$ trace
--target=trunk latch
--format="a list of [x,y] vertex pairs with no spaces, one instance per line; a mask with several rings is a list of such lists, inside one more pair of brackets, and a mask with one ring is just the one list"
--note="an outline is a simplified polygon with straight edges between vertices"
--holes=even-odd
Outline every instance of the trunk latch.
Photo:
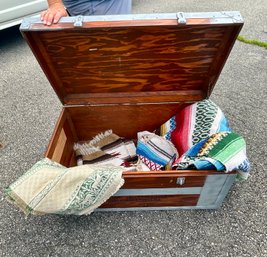
[[178,12],[177,15],[177,20],[179,24],[186,24],[186,20],[185,16],[183,12]]
[[180,185],[183,185],[185,182],[185,178],[183,177],[179,177],[178,179],[177,177],[176,184]]

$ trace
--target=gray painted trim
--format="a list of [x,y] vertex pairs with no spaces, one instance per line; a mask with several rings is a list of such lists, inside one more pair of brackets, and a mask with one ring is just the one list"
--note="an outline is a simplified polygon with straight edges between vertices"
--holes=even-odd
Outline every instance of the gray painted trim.
[[219,208],[215,205],[211,205],[209,206],[189,206],[171,207],[143,207],[125,208],[99,208],[94,211],[99,212],[112,212],[116,211],[116,212],[135,211],[170,211],[181,210],[185,210],[204,209],[215,209]]
[[216,206],[220,207],[222,204],[229,191],[234,183],[236,178],[237,174],[229,174],[227,177],[227,179],[219,194],[217,199],[215,203]]
[[[83,22],[104,21],[113,21],[134,20],[169,19],[178,19],[177,15],[181,13],[155,13],[153,14],[141,14],[119,15],[112,15],[90,16],[79,16]],[[187,13],[182,13],[183,14],[184,19],[191,18],[208,18],[212,19],[211,23],[216,24],[221,24],[243,23],[243,20],[239,11],[229,11],[227,12],[209,12]],[[30,25],[34,23],[42,23],[39,17],[32,17],[28,18],[25,18],[22,23],[20,29],[25,30],[30,29]],[[72,17],[62,17],[60,20],[61,23],[75,23],[77,20],[77,15]],[[47,26],[47,30],[53,30],[53,28]],[[41,30],[45,30],[44,28]]]
[[224,174],[220,175],[208,175],[207,177],[197,204],[197,206],[205,206],[214,205],[225,182],[228,176],[227,174]]
[[[214,209],[218,209],[222,204],[226,196],[233,184],[236,178],[236,174],[224,174],[220,175],[208,175],[205,184],[203,188],[199,187],[195,187],[196,191],[200,191],[201,194],[197,206],[186,206],[174,207],[170,206],[160,207],[144,207],[122,208],[99,208],[95,210],[98,212],[111,212],[118,211],[116,212],[135,211],[170,211],[181,210]],[[151,190],[155,196],[154,190],[160,190],[158,189],[142,189],[138,190],[131,191],[134,193],[139,193],[136,191],[141,191],[146,192],[146,190]],[[190,191],[195,188],[173,188],[176,190],[180,190],[182,189],[185,193],[189,189]],[[171,192],[172,189],[168,189],[168,193],[164,192],[166,195]],[[132,189],[125,190],[121,195]],[[166,189],[162,189],[162,193]],[[142,196],[142,193],[138,194]]]
[[236,177],[236,174],[224,174],[220,175],[211,175],[207,176],[207,178],[198,201],[197,206],[215,206],[215,208],[219,208],[222,204],[226,196],[234,182]]
[[159,188],[139,189],[121,189],[113,196],[131,196],[136,195],[134,196],[143,195],[175,195],[182,194],[180,195],[189,194],[200,194],[202,187],[186,187],[184,188]]

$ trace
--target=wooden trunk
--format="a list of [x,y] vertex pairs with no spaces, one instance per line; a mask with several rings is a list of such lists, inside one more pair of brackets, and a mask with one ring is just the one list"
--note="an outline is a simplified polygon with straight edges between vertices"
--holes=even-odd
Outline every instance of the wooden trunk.
[[[100,132],[110,129],[117,135],[131,139],[136,139],[137,133],[144,130],[153,131],[187,105],[208,98],[218,78],[243,23],[239,12],[229,12],[225,13],[191,13],[81,17],[70,17],[61,19],[61,22],[50,27],[45,26],[38,20],[28,19],[21,24],[21,31],[36,57],[63,105],[63,109],[58,121],[46,154],[47,157],[68,167],[75,166],[76,162],[73,144],[80,140],[88,140]],[[123,172],[125,183],[118,192],[98,209],[103,211],[112,210],[143,210],[193,208],[198,209],[219,208],[235,180],[236,172],[228,174],[222,172],[202,170],[191,170],[154,172]]]

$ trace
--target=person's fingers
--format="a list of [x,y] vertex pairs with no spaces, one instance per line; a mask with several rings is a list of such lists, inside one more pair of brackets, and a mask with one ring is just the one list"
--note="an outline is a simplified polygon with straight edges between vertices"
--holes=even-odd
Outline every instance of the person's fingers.
[[48,26],[52,24],[54,19],[54,14],[50,12],[49,12],[46,17],[46,25],[48,25]]
[[44,19],[45,13],[46,15],[47,10],[43,11],[42,11],[40,15],[40,18],[42,22]]
[[53,23],[57,23],[60,19],[62,16],[63,15],[59,12],[56,12],[54,16]]
[[43,22],[44,25],[48,25],[49,26],[54,23],[57,23],[60,19],[60,18],[64,16],[68,16],[68,14],[63,5],[52,5],[54,6],[50,6],[46,11],[41,12],[41,13],[40,17]]
[[47,21],[47,17],[48,13],[46,11],[43,16],[43,22],[45,25]]
[[42,18],[43,24],[47,25],[47,21],[49,12],[48,10],[46,11],[45,11],[41,14],[43,14]]

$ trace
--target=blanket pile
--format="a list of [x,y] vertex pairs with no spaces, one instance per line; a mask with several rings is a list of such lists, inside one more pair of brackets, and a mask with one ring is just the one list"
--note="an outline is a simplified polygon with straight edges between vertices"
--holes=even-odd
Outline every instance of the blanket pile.
[[69,214],[80,215],[89,214],[93,211],[119,190],[123,183],[122,172],[126,170],[136,170],[143,171],[173,169],[194,169],[205,170],[210,169],[227,172],[235,170],[239,172],[239,179],[246,179],[249,173],[250,165],[246,155],[246,147],[245,140],[239,135],[231,130],[227,120],[219,107],[210,100],[205,100],[186,107],[161,126],[159,135],[146,131],[138,132],[137,137],[137,146],[131,141],[120,137],[109,130],[95,136],[91,141],[79,142],[74,145],[78,166],[70,168],[65,167],[46,158],[38,162],[25,174],[4,190],[8,199],[27,214]]
[[173,116],[156,131],[160,131],[160,135],[147,131],[137,132],[137,147],[132,141],[121,138],[113,133],[111,130],[98,134],[90,141],[77,143],[74,147],[78,160],[78,164],[110,164],[124,167],[125,170],[149,171],[153,171],[177,169],[212,169],[220,171],[229,172],[235,170],[239,172],[239,179],[247,179],[251,167],[246,155],[246,147],[245,140],[231,129],[225,116],[221,110],[215,103],[210,100],[203,100],[186,107]]
[[219,171],[230,172],[236,169],[239,173],[239,179],[247,179],[250,168],[250,164],[246,155],[246,147],[245,140],[239,135],[233,132],[229,126],[228,122],[220,108],[216,104],[210,100],[204,100],[188,106],[182,110],[160,127],[161,136],[170,140],[175,146],[177,148],[180,155],[175,161],[173,165],[173,169],[215,169]]

